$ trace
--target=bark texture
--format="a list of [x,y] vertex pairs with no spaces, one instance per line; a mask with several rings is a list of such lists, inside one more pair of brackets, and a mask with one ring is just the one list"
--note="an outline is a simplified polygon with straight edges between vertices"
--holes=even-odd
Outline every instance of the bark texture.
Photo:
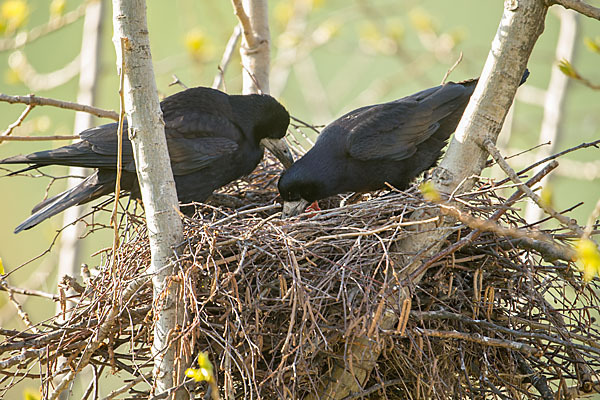
[[242,4],[250,22],[252,31],[248,33],[244,32],[241,49],[241,54],[243,69],[243,94],[260,93],[270,93],[269,81],[270,61],[270,34],[268,20],[268,0],[244,0]]
[[[149,272],[153,275],[155,323],[152,351],[154,359],[154,393],[162,393],[181,382],[187,362],[177,354],[178,346],[169,342],[175,329],[183,325],[183,307],[176,307],[180,285],[177,280],[171,280],[176,263],[172,262],[183,240],[182,225],[179,215],[178,200],[167,147],[162,116],[154,77],[146,19],[146,0],[113,0],[114,41],[119,69],[124,64],[124,97],[129,129],[128,134],[132,143],[142,198],[144,205],[151,252],[151,268]],[[187,398],[187,392],[179,389],[175,398]],[[122,65],[122,53],[125,60]]]

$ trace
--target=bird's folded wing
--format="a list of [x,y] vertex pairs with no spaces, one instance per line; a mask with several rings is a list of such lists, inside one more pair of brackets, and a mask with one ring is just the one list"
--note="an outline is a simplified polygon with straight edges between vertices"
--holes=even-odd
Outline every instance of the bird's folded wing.
[[427,93],[428,95],[415,100],[411,97],[388,103],[380,104],[364,109],[356,120],[359,121],[349,132],[347,139],[347,148],[350,155],[355,158],[362,160],[385,159],[398,161],[412,156],[417,151],[417,145],[428,139],[438,130],[441,120],[452,113],[461,104],[464,91],[462,86],[454,84],[439,88],[439,90]]
[[239,127],[226,118],[215,115],[199,112],[187,112],[166,121],[165,129],[172,168],[175,175],[185,175],[199,170],[206,167],[211,163],[220,158],[234,153],[238,148],[238,144],[244,137]]

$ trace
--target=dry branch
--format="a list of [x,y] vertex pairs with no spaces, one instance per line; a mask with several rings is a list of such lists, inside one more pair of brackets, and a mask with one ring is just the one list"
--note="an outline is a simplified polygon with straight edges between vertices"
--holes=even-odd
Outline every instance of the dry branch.
[[118,122],[118,115],[115,111],[110,111],[86,105],[65,101],[48,98],[40,97],[34,95],[22,96],[12,96],[0,93],[0,101],[7,102],[13,104],[17,103],[24,104],[31,106],[51,106],[60,108],[89,113],[98,117],[112,119]]
[[555,4],[559,4],[568,9],[571,9],[581,14],[594,19],[600,20],[600,8],[595,7],[589,4],[582,0],[547,0],[549,5]]

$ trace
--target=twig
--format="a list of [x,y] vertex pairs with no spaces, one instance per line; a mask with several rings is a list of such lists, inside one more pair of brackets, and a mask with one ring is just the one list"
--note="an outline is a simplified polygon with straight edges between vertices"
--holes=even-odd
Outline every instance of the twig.
[[242,0],[231,0],[234,8],[234,12],[238,19],[240,23],[242,32],[244,36],[247,46],[250,49],[254,48],[256,44],[256,38],[254,34],[250,20],[243,7]]
[[25,96],[12,96],[0,93],[0,101],[8,102],[12,104],[17,103],[35,106],[51,106],[66,109],[77,111],[86,112],[101,118],[106,118],[118,121],[119,117],[117,113],[113,111],[104,110],[99,108],[66,101],[63,101],[49,98],[39,97],[32,94]]
[[117,153],[116,179],[115,186],[115,196],[113,210],[111,216],[111,223],[114,229],[114,236],[113,238],[111,268],[114,274],[116,255],[116,250],[119,244],[119,225],[117,213],[119,204],[119,199],[121,188],[122,164],[123,129],[125,114],[124,86],[125,66],[125,48],[128,44],[128,39],[125,37],[121,37],[121,61],[119,94],[120,100],[120,111],[117,135],[118,144]]
[[24,120],[30,112],[35,106],[36,105],[28,105],[26,108],[16,121],[10,125],[8,127],[3,133],[0,138],[0,140],[7,136],[11,135],[13,131],[16,127],[20,126]]
[[[531,170],[540,165],[574,151],[585,148],[592,147],[598,148],[600,144],[600,139],[594,141],[578,145],[555,154],[538,161],[527,167],[519,171],[517,175],[521,175]],[[511,180],[508,178],[505,180],[500,182],[499,184],[502,184],[509,180]]]
[[594,19],[600,20],[600,9],[590,5],[583,1],[579,0],[548,0],[549,5],[555,4],[559,4],[566,8],[574,10],[581,14]]
[[59,17],[53,18],[45,24],[32,28],[30,31],[17,34],[15,37],[0,40],[0,51],[13,50],[24,46],[50,33],[60,29],[79,20],[85,13],[88,1],[86,1],[76,9]]
[[[482,231],[477,229],[471,232],[465,237],[449,246],[427,261],[416,270],[411,276],[409,280],[413,280],[417,276],[433,265],[439,260],[459,250],[465,246],[471,243],[481,235]],[[504,207],[495,211],[493,215],[488,219],[491,221],[497,221],[509,208],[513,204],[519,200],[523,193],[520,189],[519,189],[504,202]],[[552,161],[525,183],[527,186],[531,187],[540,181],[548,174],[558,166],[558,162]]]
[[502,156],[492,141],[489,138],[484,140],[483,145],[484,147],[514,183],[520,185],[521,190],[549,215],[553,217],[579,235],[583,235],[583,229],[579,226],[575,220],[558,213],[548,204],[542,201],[538,195],[533,192],[531,188],[530,188],[522,182],[515,171],[513,170]]
[[16,365],[19,365],[24,363],[29,362],[39,357],[44,355],[47,349],[43,348],[41,349],[33,349],[35,350],[30,349],[24,350],[19,354],[9,358],[5,360],[0,360],[0,370],[6,370]]
[[56,301],[58,301],[59,297],[58,295],[53,294],[37,290],[31,289],[23,289],[16,287],[10,286],[4,281],[0,281],[0,289],[8,292],[12,292],[18,294],[30,296],[34,296],[46,298]]
[[102,398],[102,400],[111,400],[115,398],[117,396],[127,391],[132,388],[139,383],[144,380],[148,380],[152,378],[152,374],[144,376],[143,375],[139,376],[130,382],[123,386],[110,392],[106,397]]
[[23,82],[31,91],[39,91],[50,90],[59,86],[64,85],[80,73],[81,63],[79,54],[72,60],[60,69],[47,73],[39,73],[29,62],[24,52],[20,50],[11,54],[8,60],[10,68],[15,72],[19,80]]
[[455,339],[469,341],[488,346],[508,348],[525,354],[528,356],[533,356],[538,357],[541,355],[541,351],[533,347],[526,344],[510,340],[506,340],[488,337],[475,333],[471,334],[463,332],[453,331],[444,331],[420,328],[416,328],[415,331],[428,336],[446,339]]
[[73,140],[81,138],[79,135],[58,135],[56,136],[0,136],[0,143],[6,141],[43,141],[64,140]]
[[459,220],[471,228],[481,231],[492,232],[499,236],[506,236],[521,240],[542,253],[549,253],[549,258],[554,259],[558,258],[567,261],[571,261],[575,260],[575,251],[569,247],[556,244],[551,242],[549,237],[542,233],[535,231],[504,227],[495,222],[490,219],[486,220],[479,219],[450,205],[442,204],[440,207],[442,214],[452,216]]
[[442,85],[445,84],[446,80],[449,76],[456,68],[460,63],[462,61],[463,55],[462,51],[461,51],[458,58],[454,64],[447,70],[441,82]]
[[223,55],[219,64],[218,72],[213,81],[212,87],[216,89],[221,88],[224,84],[224,75],[227,68],[235,50],[237,44],[241,35],[241,27],[238,23],[235,27],[226,45]]
[[404,379],[395,379],[376,384],[364,390],[350,395],[344,398],[343,400],[348,400],[361,399],[377,391],[385,389],[389,387],[400,385],[404,382]]
[[5,290],[6,290],[10,301],[12,302],[16,309],[18,314],[23,322],[29,329],[35,333],[39,333],[39,331],[35,325],[31,321],[27,313],[19,303],[16,299],[14,295],[15,293],[11,290],[9,285],[4,281],[0,281],[0,287]]
[[596,221],[600,215],[600,197],[596,204],[594,209],[590,215],[587,222],[586,226],[584,230],[584,234],[582,237],[582,239],[590,238],[589,237],[592,233],[594,229]]
[[113,328],[116,319],[122,311],[120,304],[126,304],[133,295],[152,278],[148,276],[143,276],[133,280],[124,290],[117,304],[112,304],[104,321],[99,327],[95,337],[87,346],[83,352],[78,363],[61,381],[49,397],[48,400],[56,400],[62,391],[72,382],[75,377],[89,362],[93,354],[101,345]]

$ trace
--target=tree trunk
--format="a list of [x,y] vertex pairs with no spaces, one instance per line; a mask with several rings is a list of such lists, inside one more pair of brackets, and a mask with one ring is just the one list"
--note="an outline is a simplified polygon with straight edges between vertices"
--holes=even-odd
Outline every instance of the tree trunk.
[[[469,190],[475,182],[472,176],[480,175],[489,154],[481,146],[483,141],[488,138],[495,142],[515,94],[533,47],[543,29],[547,7],[541,0],[525,0],[515,1],[507,0],[501,20],[479,82],[442,162],[434,171],[433,182],[437,190],[444,193],[461,192]],[[340,354],[340,359],[347,360],[344,364],[334,367],[329,375],[323,378],[319,396],[314,398],[341,399],[360,391],[375,366],[382,349],[376,345],[366,336],[356,338],[348,347],[347,354]],[[422,260],[436,253],[443,243],[445,234],[440,229],[428,232],[415,233],[397,244],[396,251],[417,256],[395,262],[399,282],[412,278],[412,283],[417,283],[425,271],[418,271]],[[386,330],[393,329],[397,323],[398,310],[390,308],[384,310],[377,329]],[[410,297],[407,288],[399,288],[398,299],[392,299],[389,304],[401,304]]]
[[[145,213],[151,252],[150,272],[153,276],[154,298],[154,338],[152,349],[154,360],[154,393],[161,393],[182,382],[187,361],[177,351],[179,347],[169,341],[170,334],[179,326],[184,326],[184,309],[177,304],[178,293],[181,289],[179,281],[169,279],[174,275],[176,263],[172,263],[183,241],[182,224],[179,214],[178,200],[167,147],[162,116],[154,77],[146,19],[146,5],[144,0],[113,0],[114,43],[116,51],[118,69],[123,65],[124,83],[123,90],[125,109],[128,119],[128,134],[132,143],[137,172]],[[176,399],[187,399],[187,392],[183,389],[176,391]]]
[[[78,103],[94,106],[95,97],[100,65],[99,58],[101,42],[103,6],[102,1],[89,2],[86,8],[83,26],[82,43],[80,55],[80,61],[79,86],[77,98]],[[57,279],[59,285],[65,274],[80,281],[81,243],[79,239],[83,231],[81,224],[73,224],[64,229],[60,237]],[[74,133],[78,133],[93,126],[93,117],[90,113],[77,112],[75,116]],[[71,207],[65,210],[63,217],[63,227],[77,220],[84,214],[85,206]],[[68,174],[72,176],[83,176],[88,175],[86,168],[78,167],[70,167]],[[72,187],[80,183],[81,179],[72,177],[67,179],[67,187]],[[63,368],[66,358],[60,357],[55,370],[59,371]],[[70,391],[64,391],[59,396],[60,400],[68,399],[70,395]],[[71,309],[76,303],[68,300],[66,304],[67,309]],[[60,321],[65,321],[69,319],[71,313],[67,312]],[[62,305],[57,304],[57,313],[61,312]],[[67,295],[75,294],[74,290],[70,290]]]
[[[564,115],[564,104],[571,79],[561,71],[554,63],[551,68],[551,75],[544,102],[544,113],[538,143],[552,142],[549,146],[542,147],[536,153],[537,159],[543,159],[554,153],[562,132],[562,123]],[[579,14],[575,11],[558,7],[554,9],[560,20],[560,28],[555,55],[555,62],[565,59],[572,62],[578,35],[578,22]],[[534,203],[529,202],[526,209],[525,218],[529,224],[540,220],[545,212]],[[543,186],[548,183],[549,176],[546,176],[539,184]],[[541,170],[543,165],[533,171],[536,173]]]
[[240,50],[243,69],[243,94],[260,93],[270,93],[269,79],[270,61],[270,34],[268,20],[268,0],[243,0],[243,7],[246,12],[251,23],[251,31],[249,35],[245,34],[242,41],[242,45]]

